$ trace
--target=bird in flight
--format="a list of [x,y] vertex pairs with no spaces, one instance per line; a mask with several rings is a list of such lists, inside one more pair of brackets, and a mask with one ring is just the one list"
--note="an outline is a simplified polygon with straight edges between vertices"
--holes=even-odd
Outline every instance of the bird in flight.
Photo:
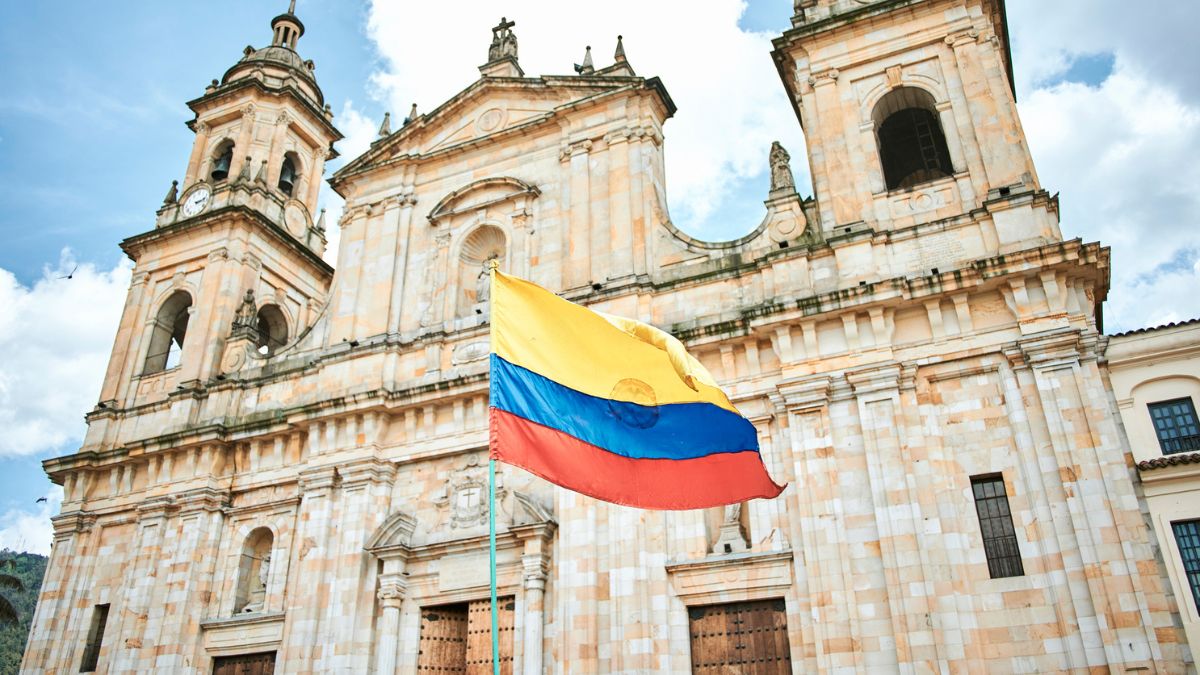
[[60,279],[72,279],[74,274],[78,269],[79,265],[77,263],[68,275],[57,277]]
[[47,502],[47,497],[42,496],[36,500],[35,499],[35,503],[42,503]]

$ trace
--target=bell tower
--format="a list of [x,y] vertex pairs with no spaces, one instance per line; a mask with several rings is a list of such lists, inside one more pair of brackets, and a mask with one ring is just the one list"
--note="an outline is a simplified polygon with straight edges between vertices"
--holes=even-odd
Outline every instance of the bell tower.
[[92,428],[127,406],[178,398],[189,392],[203,392],[207,384],[242,369],[260,367],[281,356],[312,322],[332,280],[332,268],[322,260],[326,242],[323,219],[318,212],[318,196],[325,162],[336,155],[332,145],[343,136],[332,124],[332,114],[317,83],[314,63],[301,57],[296,47],[305,30],[292,2],[287,11],[271,20],[272,40],[265,48],[246,47],[241,58],[188,105],[196,116],[187,125],[196,134],[182,181],[174,181],[157,215],[154,229],[122,241],[122,248],[135,262],[133,279]]
[[864,226],[874,231],[897,230],[974,212],[978,215],[985,247],[990,253],[1006,253],[1060,240],[1056,203],[1042,191],[1017,113],[1003,0],[796,0],[793,28],[775,41],[774,59],[806,135],[821,228],[828,235]]

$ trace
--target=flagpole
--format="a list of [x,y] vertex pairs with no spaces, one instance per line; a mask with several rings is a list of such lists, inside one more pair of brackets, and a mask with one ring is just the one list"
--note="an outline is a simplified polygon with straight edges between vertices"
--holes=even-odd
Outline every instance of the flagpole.
[[[496,551],[496,527],[495,502],[496,462],[489,449],[489,539],[491,636],[493,675],[500,675],[499,647],[498,636],[497,578]],[[495,281],[495,274],[499,264],[494,260],[490,260],[488,264],[490,272],[489,277],[489,284],[494,287]],[[494,293],[489,293],[489,302]]]

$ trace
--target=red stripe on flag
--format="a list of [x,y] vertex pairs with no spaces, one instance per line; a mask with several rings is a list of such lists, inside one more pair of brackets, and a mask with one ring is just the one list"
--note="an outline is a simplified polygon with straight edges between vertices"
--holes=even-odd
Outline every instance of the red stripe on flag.
[[620,456],[566,434],[495,408],[490,408],[491,458],[523,468],[557,485],[605,501],[646,509],[677,510],[704,508],[736,503],[754,498],[775,498],[784,489],[772,482],[756,451],[721,453],[690,459],[637,459]]

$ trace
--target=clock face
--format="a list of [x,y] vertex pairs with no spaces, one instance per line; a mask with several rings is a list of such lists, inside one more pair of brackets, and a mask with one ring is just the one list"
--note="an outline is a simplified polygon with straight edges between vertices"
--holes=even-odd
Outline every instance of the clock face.
[[208,203],[210,196],[210,192],[208,188],[202,187],[188,194],[182,206],[183,214],[188,217],[194,216],[202,211]]

